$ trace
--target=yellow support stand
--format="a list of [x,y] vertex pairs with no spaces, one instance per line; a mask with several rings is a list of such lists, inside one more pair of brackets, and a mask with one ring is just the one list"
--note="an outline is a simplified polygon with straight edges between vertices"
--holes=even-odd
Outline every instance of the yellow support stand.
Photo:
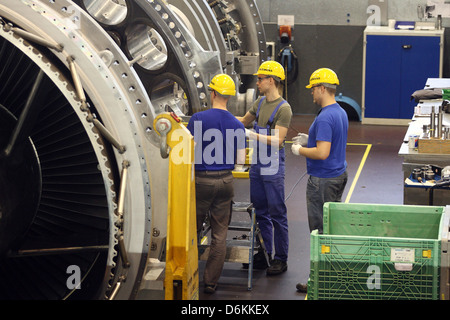
[[161,156],[169,158],[168,217],[167,221],[166,266],[164,283],[166,300],[199,300],[198,252],[197,241],[196,218],[195,187],[194,160],[194,142],[193,137],[177,116],[172,113],[164,113],[157,116],[154,121],[154,127],[161,138]]
[[251,165],[251,161],[253,152],[253,149],[251,148],[246,148],[246,152],[245,165],[248,167],[246,171],[240,172],[242,171],[232,171],[233,176],[234,178],[243,179],[248,179],[249,177],[249,166]]

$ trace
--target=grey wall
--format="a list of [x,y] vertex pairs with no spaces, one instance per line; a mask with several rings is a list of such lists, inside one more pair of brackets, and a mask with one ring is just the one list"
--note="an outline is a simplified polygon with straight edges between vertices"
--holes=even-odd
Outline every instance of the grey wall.
[[[419,21],[417,14],[417,4],[425,5],[426,1],[414,0],[410,1],[402,0],[345,0],[341,1],[329,0],[256,0],[264,24],[267,42],[271,41],[276,43],[276,54],[282,47],[279,41],[277,19],[278,15],[295,15],[292,46],[298,58],[299,66],[299,75],[295,82],[288,86],[287,98],[290,103],[295,114],[315,114],[319,108],[313,104],[310,93],[305,87],[309,81],[309,77],[313,71],[321,67],[329,67],[337,73],[341,83],[337,92],[353,99],[361,106],[362,84],[363,34],[368,16],[366,11],[369,4],[378,2],[386,8],[383,24],[389,19]],[[449,29],[445,33],[443,77],[450,77],[449,51],[450,47],[450,19],[443,18],[443,27]],[[435,22],[434,17],[427,20]]]
[[296,24],[329,25],[342,25],[365,26],[369,15],[366,12],[368,5],[376,3],[382,7],[386,7],[388,19],[407,20],[418,20],[417,13],[417,5],[426,5],[427,0],[324,0],[256,0],[263,22],[268,23],[277,23],[277,15],[295,15]]

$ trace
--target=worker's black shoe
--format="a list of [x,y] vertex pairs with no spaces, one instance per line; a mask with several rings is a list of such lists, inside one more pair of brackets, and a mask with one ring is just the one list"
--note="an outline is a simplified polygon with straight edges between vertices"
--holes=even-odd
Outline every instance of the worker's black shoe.
[[307,293],[307,284],[300,283],[299,282],[296,286],[297,291],[303,293]]
[[[261,251],[261,252],[256,253],[253,257],[253,269],[260,270],[264,270],[269,267],[269,266],[266,259],[265,253]],[[244,269],[248,269],[249,268],[249,264],[247,263],[243,263],[243,267]]]
[[287,271],[287,262],[276,259],[274,259],[271,263],[270,267],[268,269],[267,267],[266,274],[269,275],[277,275]]
[[211,294],[215,293],[217,286],[218,285],[206,285],[205,283],[204,292],[204,293]]

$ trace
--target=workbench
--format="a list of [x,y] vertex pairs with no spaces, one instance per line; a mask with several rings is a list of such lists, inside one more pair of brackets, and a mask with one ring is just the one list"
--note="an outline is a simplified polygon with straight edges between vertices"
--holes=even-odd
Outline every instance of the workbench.
[[[450,154],[441,154],[419,153],[416,147],[414,150],[409,147],[409,137],[412,135],[421,135],[423,132],[423,125],[430,124],[430,116],[425,114],[421,115],[414,114],[405,135],[399,151],[398,155],[403,158],[402,168],[404,175],[404,181],[410,177],[411,173],[414,168],[419,168],[426,165],[432,165],[440,167],[444,167],[450,165]],[[421,186],[406,184],[405,181],[404,188],[404,204],[425,205],[429,205],[429,195],[428,191],[429,187],[425,184]],[[433,205],[446,205],[450,204],[450,189],[435,189],[433,192]],[[450,87],[450,79],[434,78],[429,78],[426,83],[425,88],[443,88]],[[439,106],[443,103],[441,99],[421,101],[417,104],[427,107],[432,106]],[[445,113],[443,120],[444,124],[450,124],[450,114]]]

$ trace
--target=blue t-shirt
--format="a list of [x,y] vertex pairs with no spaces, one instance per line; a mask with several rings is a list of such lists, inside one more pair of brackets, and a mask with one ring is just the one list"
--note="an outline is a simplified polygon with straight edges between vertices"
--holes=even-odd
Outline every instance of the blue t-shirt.
[[347,167],[346,156],[346,149],[348,129],[348,117],[345,111],[341,108],[339,104],[335,103],[322,108],[321,110],[311,126],[309,130],[308,148],[316,147],[316,141],[324,141],[331,142],[330,154],[326,160],[319,160],[307,159],[307,170],[309,175],[321,178],[332,178],[343,174]]
[[212,108],[204,111],[193,114],[188,124],[187,128],[194,137],[195,144],[195,171],[204,171],[233,170],[235,165],[237,149],[245,149],[245,127],[236,117],[226,110]]

